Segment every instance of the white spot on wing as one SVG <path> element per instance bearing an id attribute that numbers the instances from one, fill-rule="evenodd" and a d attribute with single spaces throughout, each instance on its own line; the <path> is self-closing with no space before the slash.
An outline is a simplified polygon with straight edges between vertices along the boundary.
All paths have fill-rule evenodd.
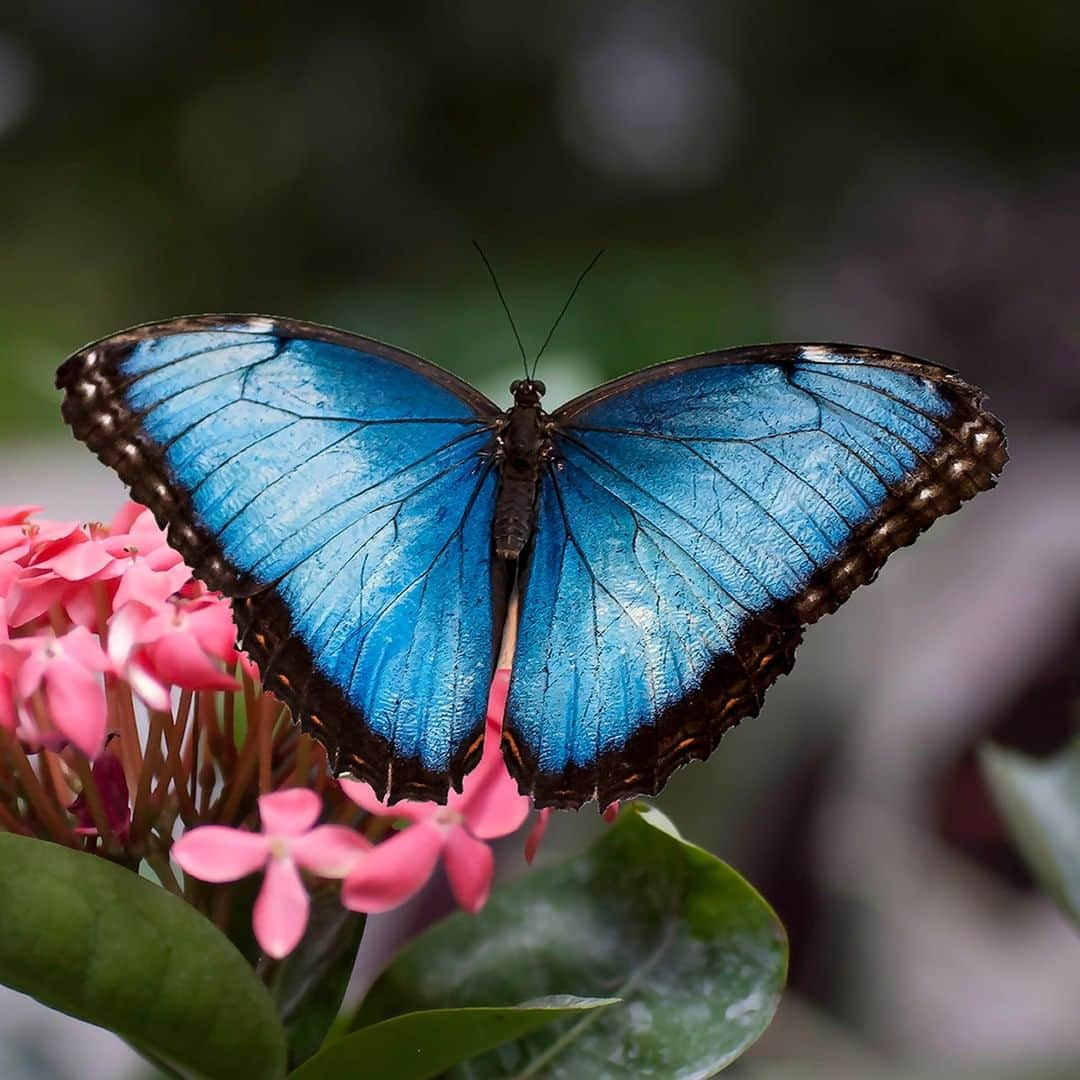
<path id="1" fill-rule="evenodd" d="M 831 354 L 828 350 L 820 346 L 805 346 L 800 350 L 803 360 L 810 362 L 822 362 L 826 361 L 830 358 Z"/>

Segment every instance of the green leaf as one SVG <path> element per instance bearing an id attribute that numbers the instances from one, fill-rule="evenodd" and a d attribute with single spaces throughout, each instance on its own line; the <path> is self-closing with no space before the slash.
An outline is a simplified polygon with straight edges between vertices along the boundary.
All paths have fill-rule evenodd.
<path id="1" fill-rule="evenodd" d="M 338 1013 L 347 988 L 365 927 L 365 916 L 343 909 L 336 889 L 316 893 L 312 898 L 310 918 L 303 940 L 292 953 L 277 965 L 268 984 L 287 1032 L 290 1066 L 299 1065 L 318 1050 Z"/>
<path id="2" fill-rule="evenodd" d="M 0 982 L 68 1014 L 109 1029 L 184 1074 L 209 1077 L 254 1076 L 272 1078 L 284 1075 L 285 1037 L 269 995 L 237 951 L 207 919 L 172 894 L 103 859 L 43 841 L 12 835 L 0 835 Z"/>
<path id="3" fill-rule="evenodd" d="M 981 747 L 981 764 L 998 809 L 1004 818 L 1012 838 L 1046 891 L 1076 925 L 1080 928 L 1080 737 L 1058 754 L 1045 761 L 1034 759 L 991 744 Z"/>
<path id="4" fill-rule="evenodd" d="M 396 1080 L 429 1080 L 456 1064 L 561 1019 L 574 1018 L 617 1003 L 619 999 L 591 999 L 552 997 L 509 1007 L 448 1008 L 408 1013 L 365 1027 L 329 1045 L 291 1075 L 291 1080 L 351 1080 L 356 1076 L 392 1077 Z"/>
<path id="5" fill-rule="evenodd" d="M 406 1012 L 450 1006 L 496 1006 L 556 994 L 620 997 L 623 1004 L 519 1038 L 452 1074 L 471 1077 L 541 1076 L 548 1078 L 662 1077 L 668 1080 L 710 1076 L 740 1055 L 763 1031 L 775 1011 L 786 974 L 787 946 L 782 926 L 768 905 L 737 873 L 709 853 L 683 840 L 665 817 L 655 810 L 631 806 L 593 848 L 566 864 L 532 874 L 496 892 L 479 916 L 456 915 L 432 928 L 408 946 L 378 980 L 363 1003 L 353 1025 L 369 1024 Z"/>

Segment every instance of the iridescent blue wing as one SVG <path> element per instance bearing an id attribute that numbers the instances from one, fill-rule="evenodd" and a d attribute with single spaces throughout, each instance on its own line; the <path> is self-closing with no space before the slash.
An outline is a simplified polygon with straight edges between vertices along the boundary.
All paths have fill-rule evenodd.
<path id="1" fill-rule="evenodd" d="M 982 394 L 948 370 L 903 356 L 844 345 L 777 345 L 727 351 L 671 362 L 607 384 L 552 414 L 554 451 L 541 487 L 534 545 L 525 573 L 503 751 L 513 772 L 541 805 L 576 805 L 595 796 L 601 803 L 658 790 L 678 765 L 710 754 L 725 729 L 758 712 L 765 689 L 791 667 L 803 627 L 839 606 L 858 585 L 871 581 L 889 554 L 978 491 L 990 487 L 1007 458 L 998 420 L 981 409 Z"/>
<path id="2" fill-rule="evenodd" d="M 477 755 L 506 589 L 491 561 L 491 526 L 496 478 L 492 454 L 495 405 L 461 380 L 411 355 L 365 338 L 298 322 L 242 316 L 208 316 L 145 326 L 89 346 L 65 362 L 56 381 L 67 392 L 62 412 L 77 434 L 130 485 L 134 498 L 148 505 L 200 579 L 233 597 L 245 645 L 262 668 L 265 683 L 287 702 L 305 729 L 325 743 L 334 766 L 369 781 L 381 795 L 443 799 Z"/>

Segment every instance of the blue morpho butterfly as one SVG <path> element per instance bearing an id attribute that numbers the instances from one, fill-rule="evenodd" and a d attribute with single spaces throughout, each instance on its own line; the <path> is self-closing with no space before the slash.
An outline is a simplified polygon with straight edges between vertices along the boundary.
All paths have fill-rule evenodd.
<path id="1" fill-rule="evenodd" d="M 502 746 L 510 772 L 539 805 L 570 807 L 657 792 L 677 766 L 709 755 L 726 729 L 759 711 L 764 690 L 791 667 L 803 627 L 833 610 L 931 522 L 994 483 L 1007 458 L 1002 427 L 981 405 L 983 394 L 947 369 L 892 352 L 838 344 L 781 344 L 732 349 L 674 360 L 609 382 L 548 413 L 540 405 L 545 385 L 528 375 L 510 386 L 515 404 L 505 411 L 467 383 L 416 356 L 365 337 L 288 319 L 216 314 L 144 325 L 86 347 L 66 361 L 57 375 L 67 423 L 152 511 L 201 580 L 233 597 L 242 642 L 306 731 L 325 743 L 333 769 L 367 780 L 381 796 L 442 800 L 479 759 L 489 684 L 500 653 L 514 662 Z"/>

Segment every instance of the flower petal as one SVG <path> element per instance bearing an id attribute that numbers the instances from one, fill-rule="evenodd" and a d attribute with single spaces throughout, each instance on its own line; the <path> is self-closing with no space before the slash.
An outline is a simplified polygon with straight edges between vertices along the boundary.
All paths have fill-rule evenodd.
<path id="1" fill-rule="evenodd" d="M 234 679 L 219 668 L 213 659 L 207 656 L 194 638 L 182 630 L 165 635 L 146 648 L 152 666 L 156 673 L 163 681 L 191 690 L 235 690 L 239 687 Z"/>
<path id="2" fill-rule="evenodd" d="M 142 627 L 151 615 L 150 609 L 138 603 L 127 603 L 111 615 L 108 625 L 108 653 L 117 666 L 125 664 L 134 650 Z"/>
<path id="3" fill-rule="evenodd" d="M 261 796 L 258 800 L 260 819 L 263 832 L 268 835 L 297 836 L 308 831 L 316 822 L 322 810 L 322 800 L 313 790 L 297 787 Z"/>
<path id="4" fill-rule="evenodd" d="M 550 808 L 544 808 L 539 811 L 536 819 L 526 839 L 524 854 L 527 863 L 531 865 L 534 859 L 546 832 L 552 811 Z"/>
<path id="5" fill-rule="evenodd" d="M 339 825 L 324 825 L 316 828 L 306 835 L 289 840 L 289 852 L 298 865 L 320 876 L 330 878 L 344 878 L 358 865 L 360 861 L 372 848 L 371 842 L 352 829 Z"/>
<path id="6" fill-rule="evenodd" d="M 485 904 L 489 894 L 494 871 L 494 855 L 489 845 L 469 835 L 464 828 L 451 829 L 446 838 L 444 852 L 444 863 L 451 888 L 460 907 L 472 913 L 479 911 Z"/>
<path id="7" fill-rule="evenodd" d="M 237 633 L 229 602 L 215 595 L 206 597 L 190 607 L 186 619 L 186 628 L 195 638 L 206 653 L 220 660 L 230 661 L 234 658 Z"/>
<path id="8" fill-rule="evenodd" d="M 302 938 L 308 922 L 310 904 L 308 895 L 296 867 L 290 859 L 272 859 L 267 866 L 265 877 L 253 909 L 253 926 L 256 938 L 263 951 L 273 958 L 280 959 L 292 951 Z"/>
<path id="9" fill-rule="evenodd" d="M 75 587 L 69 582 L 52 576 L 35 579 L 24 575 L 12 585 L 8 594 L 8 616 L 9 624 L 14 627 L 21 627 L 44 615 L 53 604 L 60 604 L 67 593 Z"/>
<path id="10" fill-rule="evenodd" d="M 124 669 L 124 675 L 131 688 L 148 707 L 165 712 L 171 708 L 171 698 L 168 688 L 158 680 L 137 657 Z"/>
<path id="11" fill-rule="evenodd" d="M 137 558 L 129 563 L 119 585 L 114 602 L 114 607 L 118 610 L 133 601 L 145 606 L 157 608 L 179 591 L 190 577 L 190 573 L 186 567 L 176 567 L 164 572 L 156 571 L 145 559 Z"/>
<path id="12" fill-rule="evenodd" d="M 107 655 L 101 647 L 98 638 L 83 626 L 78 626 L 57 640 L 57 644 L 62 648 L 64 653 L 74 659 L 85 669 L 98 672 L 110 670 L 112 666 Z"/>
<path id="13" fill-rule="evenodd" d="M 99 624 L 99 615 L 98 600 L 95 594 L 95 588 L 84 583 L 65 593 L 61 601 L 63 610 L 72 624 L 84 627 L 96 632 Z M 109 583 L 105 583 L 106 599 L 108 601 Z"/>
<path id="14" fill-rule="evenodd" d="M 489 725 L 486 735 L 484 751 L 480 762 L 473 771 L 464 778 L 461 794 L 450 794 L 448 805 L 463 815 L 472 834 L 481 839 L 491 839 L 515 832 L 527 818 L 530 808 L 530 799 L 518 791 L 517 784 L 510 775 L 503 760 L 497 739 L 493 739 L 492 729 Z"/>
<path id="15" fill-rule="evenodd" d="M 32 504 L 0 505 L 0 525 L 20 524 L 28 517 L 42 510 L 43 506 Z"/>
<path id="16" fill-rule="evenodd" d="M 490 687 L 486 713 L 488 722 L 498 724 L 501 734 L 501 727 L 505 711 L 511 672 L 510 668 L 499 668 L 494 673 Z"/>
<path id="17" fill-rule="evenodd" d="M 63 656 L 50 665 L 45 677 L 45 697 L 53 726 L 91 760 L 97 758 L 104 748 L 107 718 L 107 708 L 103 686 L 97 677 L 73 660 Z"/>
<path id="18" fill-rule="evenodd" d="M 464 778 L 461 794 L 450 794 L 447 804 L 464 816 L 472 834 L 480 839 L 490 839 L 506 835 L 517 830 L 527 817 L 530 807 L 529 798 L 518 791 L 517 785 L 508 772 L 500 749 L 501 731 L 510 674 L 508 669 L 500 668 L 495 673 L 489 695 L 487 719 L 482 756 L 476 768 Z"/>
<path id="19" fill-rule="evenodd" d="M 109 524 L 109 531 L 113 534 L 123 534 L 128 532 L 135 521 L 143 514 L 149 512 L 145 507 L 129 499 L 117 512 Z"/>
<path id="20" fill-rule="evenodd" d="M 409 827 L 377 845 L 345 879 L 342 889 L 342 903 L 351 910 L 375 913 L 388 910 L 401 904 L 425 884 L 434 868 L 444 841 L 442 830 L 422 822 Z"/>
<path id="21" fill-rule="evenodd" d="M 18 564 L 6 561 L 0 551 L 0 598 L 6 597 L 14 584 L 24 571 Z M 8 622 L 6 612 L 1 619 L 6 632 Z"/>
<path id="22" fill-rule="evenodd" d="M 122 566 L 117 567 L 113 557 L 100 541 L 88 541 L 70 545 L 49 559 L 39 563 L 41 567 L 46 567 L 59 577 L 71 581 L 80 581 L 117 576 L 122 572 Z"/>
<path id="23" fill-rule="evenodd" d="M 437 805 L 418 802 L 403 801 L 389 805 L 379 800 L 370 786 L 365 782 L 343 778 L 338 781 L 345 794 L 362 809 L 377 816 L 399 818 L 416 822 L 423 821 L 435 815 L 439 809 Z"/>
<path id="24" fill-rule="evenodd" d="M 16 726 L 16 708 L 10 678 L 0 670 L 0 726 L 8 731 L 14 731 Z"/>
<path id="25" fill-rule="evenodd" d="M 187 832 L 172 845 L 171 855 L 184 871 L 203 881 L 216 883 L 236 880 L 256 871 L 264 864 L 269 854 L 269 841 L 264 835 L 224 826 L 201 826 Z"/>

